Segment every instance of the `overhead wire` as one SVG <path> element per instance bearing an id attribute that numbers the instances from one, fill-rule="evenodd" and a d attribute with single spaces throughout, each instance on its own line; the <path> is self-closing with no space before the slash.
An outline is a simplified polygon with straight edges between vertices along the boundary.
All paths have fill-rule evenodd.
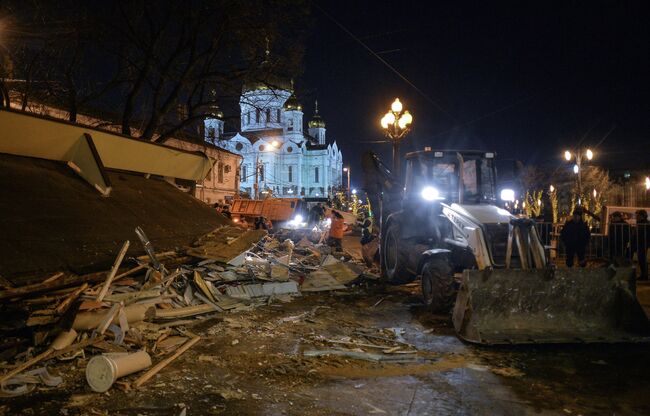
<path id="1" fill-rule="evenodd" d="M 314 1 L 311 3 L 342 30 L 352 38 L 377 59 L 411 87 L 436 108 L 454 122 L 459 123 L 459 120 L 457 119 L 411 81 L 398 70 L 378 54 L 358 37 L 349 30 L 341 23 L 321 7 Z"/>
<path id="2" fill-rule="evenodd" d="M 465 127 L 492 116 L 507 110 L 517 105 L 535 98 L 539 94 L 530 95 L 498 109 L 465 122 L 461 122 L 432 98 L 418 87 L 398 70 L 365 43 L 361 38 L 357 36 L 314 1 L 311 2 L 315 7 L 349 36 L 358 43 L 372 55 L 388 68 L 446 116 L 456 123 L 454 126 L 440 133 L 436 133 L 434 137 L 445 134 L 460 127 Z M 374 141 L 369 143 L 388 143 L 388 141 Z M 399 31 L 386 32 L 389 33 L 397 32 Z"/>

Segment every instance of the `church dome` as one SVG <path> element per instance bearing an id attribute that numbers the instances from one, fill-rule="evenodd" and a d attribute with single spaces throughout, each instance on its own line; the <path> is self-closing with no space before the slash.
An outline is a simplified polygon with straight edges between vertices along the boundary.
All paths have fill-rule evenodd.
<path id="1" fill-rule="evenodd" d="M 323 118 L 319 115 L 318 110 L 318 104 L 316 100 L 315 107 L 315 113 L 312 119 L 312 120 L 309 121 L 308 126 L 311 128 L 325 128 L 325 122 Z"/>
<path id="2" fill-rule="evenodd" d="M 284 108 L 286 110 L 296 110 L 301 111 L 302 107 L 295 94 L 292 94 L 286 102 L 285 101 Z"/>
<path id="3" fill-rule="evenodd" d="M 285 78 L 271 74 L 265 74 L 257 79 L 248 81 L 244 83 L 242 90 L 243 93 L 255 91 L 266 90 L 272 90 L 291 91 L 291 82 Z"/>
<path id="4" fill-rule="evenodd" d="M 311 128 L 324 128 L 325 126 L 325 122 L 320 115 L 316 114 L 315 114 L 313 118 L 309 121 L 308 126 Z"/>
<path id="5" fill-rule="evenodd" d="M 224 114 L 219 107 L 220 106 L 215 105 L 211 105 L 209 110 L 209 114 L 214 118 L 221 120 L 223 120 L 224 116 Z"/>

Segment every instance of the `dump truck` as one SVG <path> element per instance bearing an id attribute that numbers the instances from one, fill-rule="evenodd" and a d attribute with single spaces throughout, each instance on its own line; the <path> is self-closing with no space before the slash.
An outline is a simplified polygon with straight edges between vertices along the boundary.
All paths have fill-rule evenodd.
<path id="1" fill-rule="evenodd" d="M 240 199 L 233 199 L 230 210 L 233 220 L 239 221 L 243 218 L 252 223 L 254 219 L 261 216 L 276 224 L 282 224 L 295 221 L 296 217 L 302 222 L 302 217 L 306 218 L 306 209 L 304 202 L 298 198 L 270 198 L 262 200 Z"/>
<path id="2" fill-rule="evenodd" d="M 382 276 L 389 283 L 400 284 L 420 278 L 424 304 L 434 313 L 451 313 L 454 327 L 460 339 L 480 344 L 504 344 L 649 341 L 650 324 L 634 293 L 634 269 L 630 267 L 579 268 L 575 269 L 557 268 L 550 262 L 531 219 L 516 217 L 498 206 L 496 185 L 495 152 L 456 150 L 436 150 L 428 149 L 406 154 L 406 168 L 403 182 L 372 153 L 367 154 L 362 161 L 365 177 L 365 189 L 373 206 L 379 207 L 380 229 L 380 265 Z"/>

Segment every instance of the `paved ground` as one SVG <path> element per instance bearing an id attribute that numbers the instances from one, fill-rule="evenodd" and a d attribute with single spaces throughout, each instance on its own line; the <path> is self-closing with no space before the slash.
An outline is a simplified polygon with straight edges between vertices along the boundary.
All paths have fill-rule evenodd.
<path id="1" fill-rule="evenodd" d="M 189 415 L 219 414 L 300 415 L 434 415 L 619 414 L 641 415 L 650 414 L 650 358 L 647 345 L 612 346 L 608 345 L 503 348 L 483 348 L 462 343 L 453 334 L 448 317 L 431 315 L 422 309 L 415 286 L 397 288 L 368 287 L 347 292 L 307 295 L 292 303 L 270 305 L 251 312 L 206 320 L 192 329 L 206 338 L 156 377 L 141 390 L 124 392 L 116 388 L 103 395 L 90 393 L 83 376 L 86 359 L 79 359 L 71 371 L 69 364 L 51 367 L 52 372 L 64 371 L 65 387 L 37 393 L 27 397 L 0 402 L 4 415 L 45 414 L 178 415 L 185 406 Z M 314 347 L 313 339 L 322 336 L 328 338 L 349 334 L 360 328 L 402 328 L 404 339 L 436 358 L 433 362 L 410 364 L 379 364 L 334 357 L 307 358 L 300 352 Z"/>

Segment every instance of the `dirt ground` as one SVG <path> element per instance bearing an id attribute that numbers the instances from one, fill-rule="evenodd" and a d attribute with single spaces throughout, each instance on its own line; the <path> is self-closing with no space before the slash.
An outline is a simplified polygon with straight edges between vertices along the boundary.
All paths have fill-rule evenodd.
<path id="1" fill-rule="evenodd" d="M 64 386 L 41 389 L 27 396 L 0 400 L 0 415 L 363 415 L 650 415 L 650 356 L 647 345 L 589 345 L 482 347 L 464 343 L 455 337 L 449 316 L 433 315 L 425 310 L 420 300 L 419 288 L 416 282 L 407 286 L 395 287 L 367 283 L 344 291 L 305 294 L 289 303 L 275 302 L 248 312 L 216 315 L 199 321 L 187 329 L 203 337 L 201 341 L 138 390 L 127 390 L 117 385 L 104 394 L 92 393 L 85 380 L 84 372 L 89 356 L 49 366 L 50 373 L 64 377 Z M 327 340 L 355 337 L 360 331 L 397 334 L 399 342 L 411 344 L 418 350 L 418 361 L 406 363 L 371 362 L 336 356 L 305 357 L 304 351 L 334 348 Z M 650 286 L 642 286 L 641 292 L 650 294 Z M 123 379 L 130 382 L 138 376 L 134 375 Z M 155 363 L 162 355 L 152 357 Z"/>

